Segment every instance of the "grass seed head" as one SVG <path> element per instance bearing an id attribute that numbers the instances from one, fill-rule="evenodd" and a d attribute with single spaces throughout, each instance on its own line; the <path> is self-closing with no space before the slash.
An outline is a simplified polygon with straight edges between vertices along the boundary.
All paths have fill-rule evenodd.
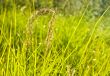
<path id="1" fill-rule="evenodd" d="M 32 24 L 35 19 L 40 15 L 47 14 L 52 14 L 52 16 L 50 20 L 48 26 L 48 30 L 47 35 L 45 41 L 46 48 L 45 46 L 46 49 L 45 53 L 47 54 L 50 47 L 51 47 L 51 43 L 53 38 L 53 32 L 54 28 L 53 30 L 55 18 L 55 10 L 53 9 L 44 8 L 39 10 L 38 10 L 33 13 L 29 18 L 27 24 L 27 33 L 28 37 L 31 37 L 33 33 L 33 24 Z M 29 41 L 29 40 L 30 39 L 26 40 Z M 28 41 L 28 43 L 29 43 L 29 42 Z"/>

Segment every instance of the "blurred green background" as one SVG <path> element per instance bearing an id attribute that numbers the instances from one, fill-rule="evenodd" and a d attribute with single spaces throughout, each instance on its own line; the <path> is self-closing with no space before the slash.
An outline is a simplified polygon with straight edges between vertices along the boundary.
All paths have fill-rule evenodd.
<path id="1" fill-rule="evenodd" d="M 106 9 L 110 4 L 110 0 L 0 0 L 0 11 L 3 11 L 4 7 L 5 8 L 11 9 L 14 5 L 15 4 L 16 4 L 16 8 L 22 8 L 24 6 L 29 7 L 27 6 L 31 6 L 33 9 L 48 8 L 54 8 L 58 10 L 60 12 L 67 15 L 67 14 L 72 15 L 76 15 L 81 12 L 78 12 L 86 8 L 87 4 L 88 6 L 88 14 L 94 16 L 100 16 Z"/>

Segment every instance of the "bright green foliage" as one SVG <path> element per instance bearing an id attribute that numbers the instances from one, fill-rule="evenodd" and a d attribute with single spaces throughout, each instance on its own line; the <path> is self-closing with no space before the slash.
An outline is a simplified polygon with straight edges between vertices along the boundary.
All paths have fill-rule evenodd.
<path id="1" fill-rule="evenodd" d="M 110 29 L 109 22 L 110 18 L 104 15 L 110 10 L 110 9 L 105 9 L 105 12 L 100 16 L 92 20 L 88 21 L 86 15 L 87 8 L 83 10 L 76 16 L 65 16 L 61 14 L 56 14 L 56 18 L 54 24 L 53 35 L 51 43 L 51 47 L 48 50 L 47 56 L 45 56 L 46 46 L 45 40 L 47 35 L 48 25 L 51 18 L 51 14 L 43 15 L 39 15 L 36 19 L 32 24 L 32 29 L 30 28 L 32 30 L 26 29 L 30 26 L 27 25 L 28 20 L 32 14 L 32 12 L 30 8 L 29 9 L 27 8 L 24 12 L 20 9 L 16 9 L 16 5 L 11 10 L 7 10 L 6 8 L 1 12 L 0 17 L 0 76 L 72 76 L 73 73 L 73 76 L 110 76 Z M 27 32 L 32 31 L 32 34 L 31 34 Z"/>

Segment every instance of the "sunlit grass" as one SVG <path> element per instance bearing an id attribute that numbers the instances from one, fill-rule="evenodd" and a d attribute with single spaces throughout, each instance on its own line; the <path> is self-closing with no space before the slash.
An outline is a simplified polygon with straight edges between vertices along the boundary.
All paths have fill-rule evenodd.
<path id="1" fill-rule="evenodd" d="M 17 10 L 14 6 L 13 10 L 10 11 L 6 9 L 0 15 L 1 19 L 0 20 L 0 76 L 52 76 L 73 76 L 71 75 L 78 76 L 109 76 L 110 74 L 110 53 L 109 55 L 110 49 L 110 33 L 109 28 L 110 30 L 109 24 L 105 24 L 109 26 L 106 26 L 102 27 L 102 23 L 104 26 L 103 20 L 106 20 L 106 17 L 103 15 L 107 12 L 108 8 L 105 12 L 101 17 L 97 18 L 93 21 L 87 21 L 85 16 L 86 8 L 81 15 L 77 16 L 65 16 L 61 14 L 56 14 L 56 16 L 54 24 L 53 35 L 51 43 L 51 47 L 49 47 L 48 51 L 47 56 L 45 56 L 46 46 L 45 42 L 47 35 L 48 28 L 48 24 L 51 18 L 51 14 L 37 16 L 36 19 L 32 24 L 33 29 L 33 33 L 32 34 L 28 34 L 27 29 L 28 28 L 27 24 L 28 20 L 32 14 L 32 12 L 31 11 L 26 9 L 26 11 L 24 12 L 20 11 L 20 9 Z"/>

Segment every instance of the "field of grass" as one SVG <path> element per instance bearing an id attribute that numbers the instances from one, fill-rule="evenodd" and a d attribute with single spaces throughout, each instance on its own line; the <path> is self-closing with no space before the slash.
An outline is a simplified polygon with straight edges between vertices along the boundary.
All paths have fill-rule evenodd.
<path id="1" fill-rule="evenodd" d="M 35 18 L 33 13 L 26 9 L 26 11 L 24 12 L 18 9 L 13 8 L 11 11 L 6 9 L 0 14 L 0 76 L 110 76 L 110 24 L 110 19 L 107 15 L 106 17 L 105 14 L 108 11 L 106 10 L 103 15 L 92 20 L 87 20 L 86 16 L 85 15 L 86 10 L 81 14 L 78 16 L 65 16 L 61 14 L 57 14 L 53 15 L 51 13 L 42 15 L 44 14 L 37 15 Z"/>

